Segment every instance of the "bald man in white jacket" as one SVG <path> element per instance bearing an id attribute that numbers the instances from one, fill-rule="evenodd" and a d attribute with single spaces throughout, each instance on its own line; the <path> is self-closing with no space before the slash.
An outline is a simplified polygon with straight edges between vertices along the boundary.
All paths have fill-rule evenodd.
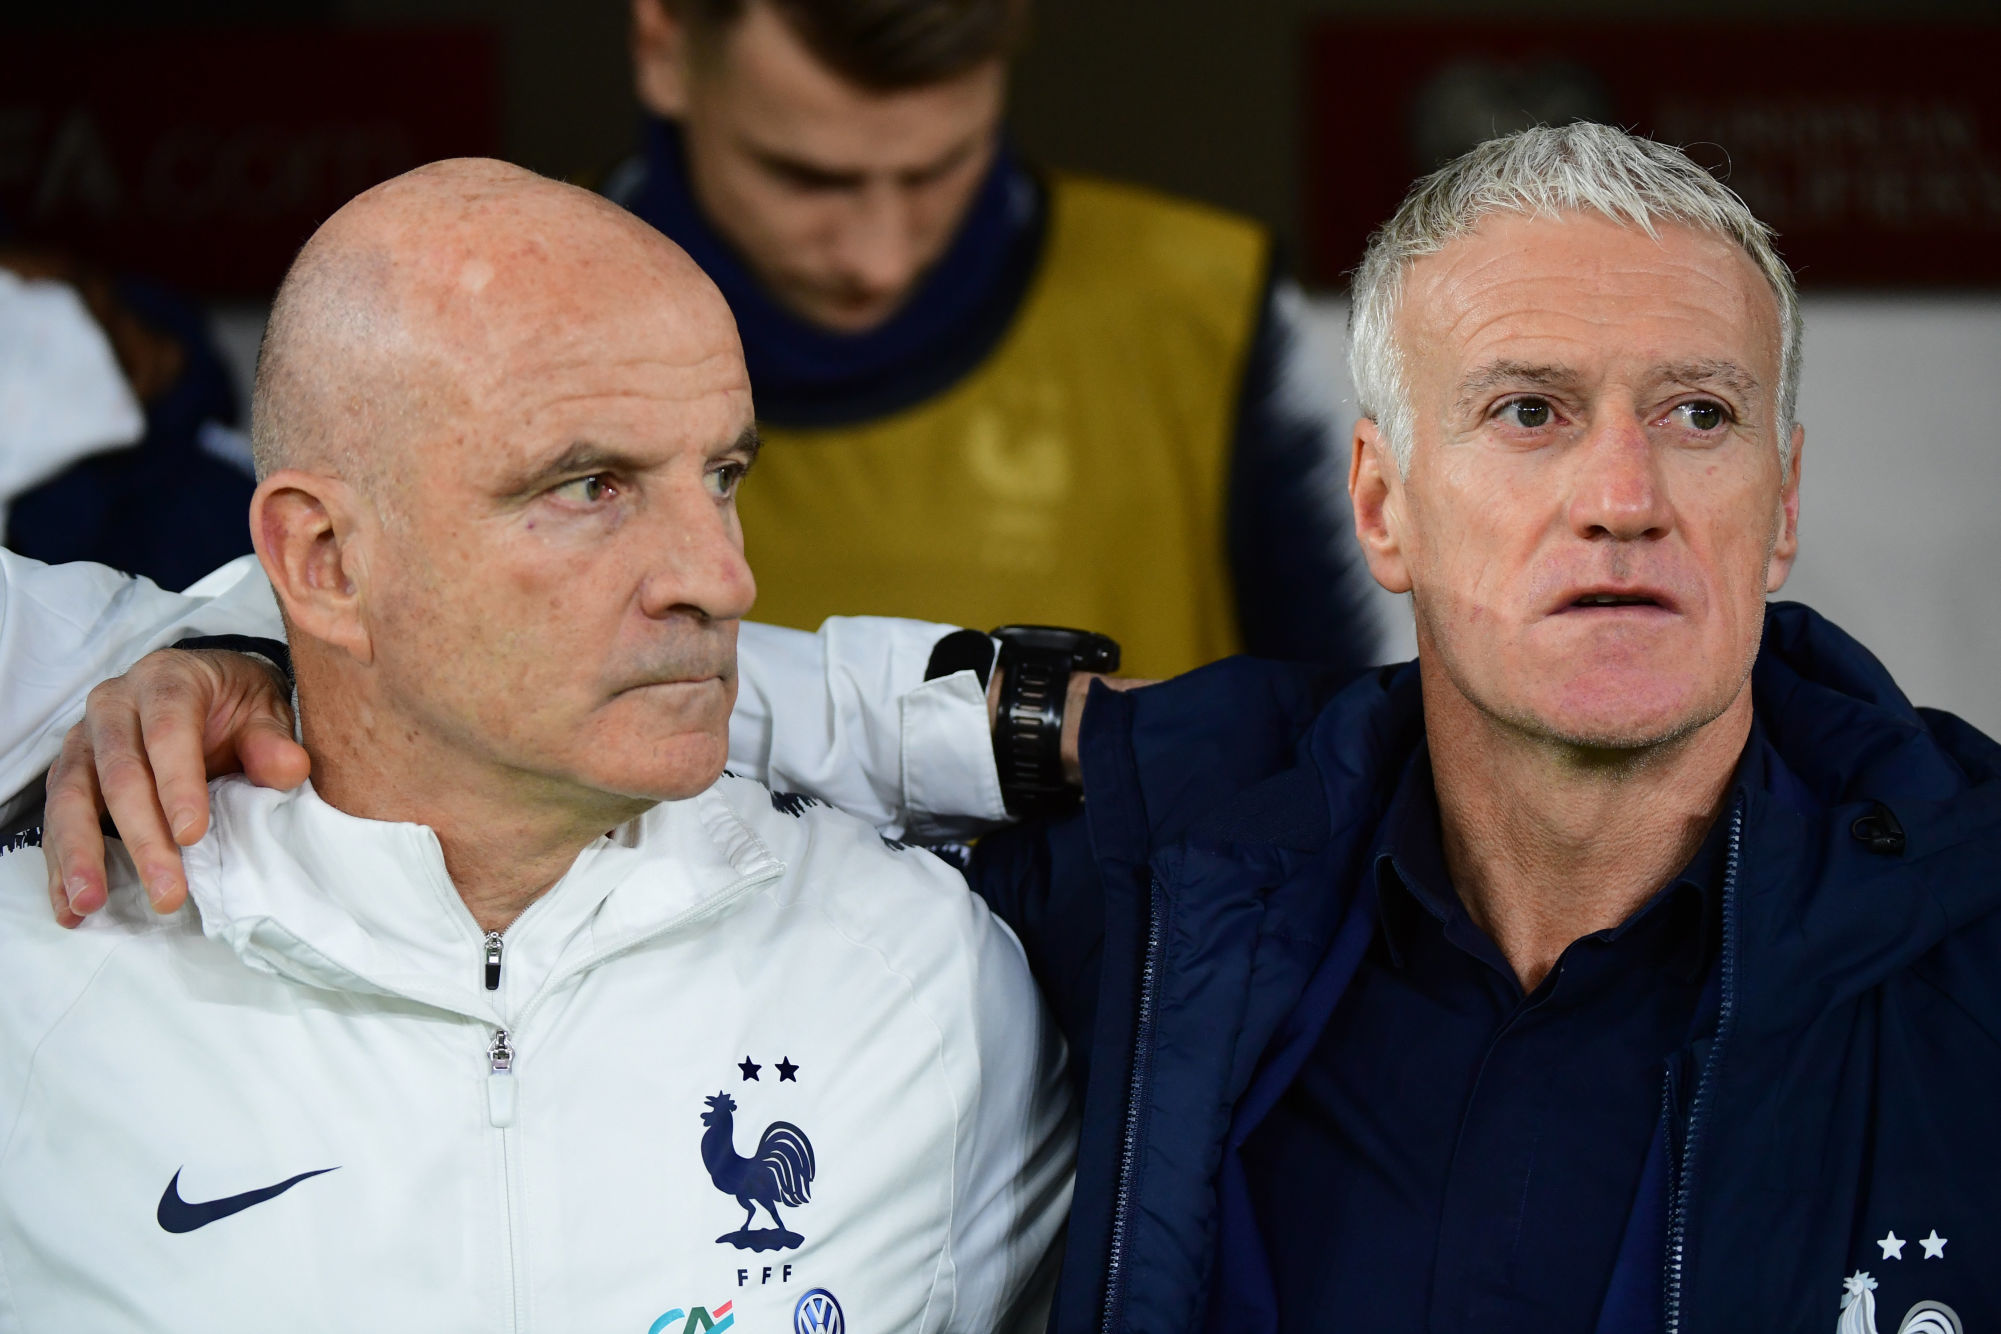
<path id="1" fill-rule="evenodd" d="M 736 620 L 749 602 L 729 498 L 754 445 L 739 358 L 718 297 L 669 244 L 580 194 L 493 164 L 448 164 L 378 188 L 336 217 L 302 255 L 294 306 L 363 301 L 287 328 L 283 293 L 265 371 L 337 365 L 321 396 L 265 398 L 253 532 L 288 619 L 313 782 L 286 794 L 218 781 L 209 833 L 187 853 L 189 908 L 157 916 L 114 850 L 110 906 L 73 931 L 50 922 L 32 834 L 0 856 L 0 1329 L 622 1329 L 689 1332 L 712 1328 L 975 1330 L 1035 1324 L 1067 1201 L 1072 1135 L 1061 1053 L 1015 942 L 943 864 L 829 808 L 717 773 L 725 756 Z M 421 437 L 424 453 L 372 460 L 343 451 Z M 62 709 L 9 747 L 43 754 Z"/>

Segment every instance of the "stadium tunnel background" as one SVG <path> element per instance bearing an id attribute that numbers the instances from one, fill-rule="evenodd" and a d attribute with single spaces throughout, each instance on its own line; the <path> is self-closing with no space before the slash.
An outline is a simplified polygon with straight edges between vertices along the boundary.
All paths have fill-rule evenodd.
<path id="1" fill-rule="evenodd" d="M 1890 269 L 1858 281 L 1814 264 L 1801 266 L 1808 342 L 1800 414 L 1808 429 L 1802 557 L 1786 593 L 1826 611 L 1884 658 L 1916 701 L 1951 708 L 1993 734 L 2001 725 L 2001 525 L 1991 515 L 2001 482 L 2001 112 L 1991 85 L 1969 88 L 1870 54 L 1868 33 L 1901 27 L 1945 58 L 2001 57 L 2001 12 L 1988 0 L 1706 0 L 1654 7 L 1631 61 L 1755 83 L 1787 64 L 1790 38 L 1840 45 L 1852 33 L 1857 74 L 1824 70 L 1832 96 L 1924 95 L 1978 129 L 1970 231 L 1989 234 L 1986 244 L 1937 245 L 1910 231 L 1907 244 L 1929 267 L 1916 279 Z M 1315 212 L 1316 191 L 1339 185 L 1348 164 L 1326 108 L 1341 106 L 1346 70 L 1370 65 L 1373 24 L 1428 24 L 1447 41 L 1468 31 L 1600 29 L 1631 14 L 1618 0 L 1529 3 L 1478 0 L 1264 0 L 1226 7 L 1209 0 L 1042 0 L 1016 73 L 1010 122 L 1018 142 L 1033 160 L 1136 180 L 1251 214 L 1275 227 L 1307 278 L 1331 391 L 1352 402 L 1340 347 L 1345 310 L 1338 249 Z M 65 4 L 10 5 L 0 21 L 0 50 L 54 41 L 76 51 L 99 39 L 169 43 L 181 50 L 225 31 L 329 30 L 349 35 L 445 24 L 488 32 L 494 81 L 492 145 L 509 158 L 550 174 L 589 179 L 632 149 L 638 124 L 626 51 L 627 6 L 614 0 L 552 6 L 539 0 L 69 0 Z M 264 309 L 256 292 L 196 292 L 206 299 L 224 361 L 246 389 Z M 36 171 L 16 102 L 0 87 L 0 177 Z M 1397 654 L 1409 651 L 1407 617 L 1398 616 Z M 1761 26 L 1754 48 L 1737 45 L 1745 24 Z M 246 124 L 269 110 L 245 94 Z"/>

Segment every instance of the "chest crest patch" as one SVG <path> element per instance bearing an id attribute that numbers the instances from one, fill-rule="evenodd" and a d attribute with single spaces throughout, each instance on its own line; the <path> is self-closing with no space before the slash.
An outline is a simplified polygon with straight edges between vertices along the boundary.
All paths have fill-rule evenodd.
<path id="1" fill-rule="evenodd" d="M 817 1169 L 816 1152 L 805 1130 L 789 1121 L 775 1119 L 766 1125 L 749 1154 L 740 1153 L 736 1146 L 735 1117 L 739 1103 L 726 1090 L 704 1100 L 709 1110 L 700 1115 L 705 1130 L 700 1143 L 702 1160 L 715 1188 L 746 1212 L 742 1227 L 716 1238 L 716 1242 L 755 1252 L 791 1250 L 802 1246 L 807 1238 L 787 1227 L 779 1209 L 808 1206 Z M 741 1067 L 744 1082 L 757 1081 L 761 1066 L 746 1058 Z M 788 1059 L 780 1065 L 780 1082 L 796 1082 L 797 1068 Z M 760 1210 L 770 1219 L 771 1227 L 756 1227 Z"/>
<path id="2" fill-rule="evenodd" d="M 1877 1323 L 1875 1295 L 1879 1282 L 1866 1271 L 1858 1271 L 1845 1279 L 1836 1334 L 1883 1334 Z M 1964 1334 L 1962 1322 L 1952 1308 L 1936 1301 L 1920 1300 L 1913 1305 L 1895 1328 L 1894 1334 Z"/>

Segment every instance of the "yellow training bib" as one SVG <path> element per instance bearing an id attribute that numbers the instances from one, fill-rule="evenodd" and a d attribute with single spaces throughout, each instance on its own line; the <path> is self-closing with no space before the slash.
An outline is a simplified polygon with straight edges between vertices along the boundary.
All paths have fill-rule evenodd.
<path id="1" fill-rule="evenodd" d="M 1251 222 L 1141 189 L 1063 175 L 1052 178 L 1044 254 L 1016 320 L 985 363 L 931 400 L 877 421 L 830 429 L 766 429 L 764 454 L 739 499 L 749 558 L 759 586 L 757 619 L 810 629 L 830 615 L 898 615 L 985 628 L 1008 622 L 1052 623 L 1103 631 L 1124 645 L 1126 673 L 1164 677 L 1236 651 L 1239 645 L 1224 542 L 1227 472 L 1242 374 L 1262 301 L 1268 258 L 1267 236 Z"/>

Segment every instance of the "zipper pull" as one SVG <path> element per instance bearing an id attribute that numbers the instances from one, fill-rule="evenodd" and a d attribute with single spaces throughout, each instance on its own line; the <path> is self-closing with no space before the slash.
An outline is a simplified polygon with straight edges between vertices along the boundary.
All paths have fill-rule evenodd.
<path id="1" fill-rule="evenodd" d="M 508 1032 L 504 1029 L 498 1029 L 488 1049 L 489 1072 L 487 1083 L 490 1125 L 504 1129 L 514 1124 L 516 1112 L 516 1087 L 512 1069 L 515 1053 Z"/>
<path id="2" fill-rule="evenodd" d="M 484 938 L 484 977 L 485 989 L 490 992 L 498 990 L 500 983 L 503 943 L 502 933 L 495 931 L 489 931 Z"/>

